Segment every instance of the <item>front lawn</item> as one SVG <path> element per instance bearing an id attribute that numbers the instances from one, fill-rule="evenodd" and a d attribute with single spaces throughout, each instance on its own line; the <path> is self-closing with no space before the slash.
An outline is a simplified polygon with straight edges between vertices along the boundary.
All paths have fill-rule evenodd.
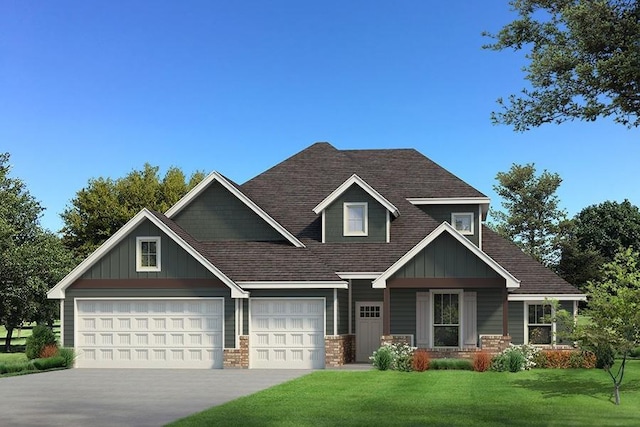
<path id="1" fill-rule="evenodd" d="M 199 413 L 174 423 L 170 426 L 203 426 L 214 425 L 237 426 L 378 426 L 420 426 L 424 425 L 461 426 L 527 426 L 531 425 L 558 426 L 640 426 L 640 361 L 630 361 L 621 390 L 621 406 L 612 404 L 610 379 L 602 370 L 564 370 L 542 369 L 516 373 L 507 373 L 456 371 L 434 371 L 406 373 L 393 371 L 317 371 L 298 379 Z"/>
<path id="2" fill-rule="evenodd" d="M 23 353 L 0 353 L 0 365 L 3 364 L 25 362 L 27 361 L 27 356 Z"/>

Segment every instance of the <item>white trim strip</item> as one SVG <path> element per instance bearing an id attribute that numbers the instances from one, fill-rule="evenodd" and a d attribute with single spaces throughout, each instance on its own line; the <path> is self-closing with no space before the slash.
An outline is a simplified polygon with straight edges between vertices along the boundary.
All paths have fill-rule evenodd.
<path id="1" fill-rule="evenodd" d="M 337 325 L 338 321 L 338 301 L 337 290 L 335 287 L 333 290 L 333 335 L 336 336 L 338 335 L 338 329 Z"/>
<path id="2" fill-rule="evenodd" d="M 403 266 L 412 259 L 422 250 L 435 240 L 439 236 L 443 233 L 447 232 L 483 261 L 497 273 L 505 279 L 507 288 L 520 288 L 520 280 L 517 279 L 510 273 L 488 255 L 481 250 L 453 228 L 448 222 L 444 222 L 428 235 L 420 242 L 405 254 L 380 276 L 372 282 L 372 288 L 386 288 L 386 280 L 389 278 Z"/>
<path id="3" fill-rule="evenodd" d="M 233 185 L 222 175 L 215 171 L 211 173 L 202 181 L 191 190 L 164 214 L 171 219 L 214 182 L 218 182 L 231 193 L 270 225 L 296 247 L 305 247 L 305 245 L 268 214 L 254 202 Z"/>
<path id="4" fill-rule="evenodd" d="M 315 207 L 314 206 L 313 211 L 318 214 L 326 209 L 330 205 L 343 193 L 354 184 L 359 186 L 372 197 L 381 204 L 397 218 L 399 215 L 399 210 L 388 200 L 372 187 L 356 174 L 354 174 L 344 182 Z"/>
<path id="5" fill-rule="evenodd" d="M 508 294 L 508 301 L 541 301 L 553 299 L 557 300 L 572 301 L 586 301 L 587 297 L 585 294 Z"/>
<path id="6" fill-rule="evenodd" d="M 365 279 L 369 280 L 373 280 L 378 278 L 383 272 L 338 272 L 336 273 L 341 279 L 348 280 Z"/>
<path id="7" fill-rule="evenodd" d="M 490 198 L 486 197 L 470 197 L 448 198 L 422 198 L 418 197 L 416 198 L 407 198 L 406 200 L 415 205 L 443 204 L 490 204 Z"/>
<path id="8" fill-rule="evenodd" d="M 279 281 L 247 281 L 243 282 L 239 281 L 238 285 L 245 289 L 348 289 L 348 283 L 344 281 L 291 281 L 287 282 Z"/>

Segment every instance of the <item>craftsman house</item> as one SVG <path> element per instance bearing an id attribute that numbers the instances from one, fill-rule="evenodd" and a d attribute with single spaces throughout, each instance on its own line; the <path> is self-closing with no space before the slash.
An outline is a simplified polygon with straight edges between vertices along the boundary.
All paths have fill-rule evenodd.
<path id="1" fill-rule="evenodd" d="M 382 341 L 405 340 L 419 347 L 462 357 L 483 348 L 494 352 L 510 343 L 553 344 L 555 327 L 549 320 L 551 298 L 575 313 L 584 294 L 483 225 L 489 206 L 489 198 L 413 149 L 365 150 L 339 150 L 327 143 L 317 143 L 241 185 L 214 171 L 166 213 L 142 210 L 52 289 L 48 298 L 60 300 L 63 344 L 77 349 L 77 367 L 186 368 L 321 368 L 366 360 Z"/>

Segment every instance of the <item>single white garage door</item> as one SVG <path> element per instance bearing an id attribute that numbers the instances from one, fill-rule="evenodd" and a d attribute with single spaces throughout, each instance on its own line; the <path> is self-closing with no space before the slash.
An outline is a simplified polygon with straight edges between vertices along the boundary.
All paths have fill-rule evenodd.
<path id="1" fill-rule="evenodd" d="M 288 299 L 254 298 L 250 300 L 250 368 L 310 369 L 324 368 L 325 364 L 324 335 L 325 327 L 325 302 L 324 298 L 304 299 Z"/>
<path id="2" fill-rule="evenodd" d="M 76 361 L 76 367 L 98 368 L 223 368 L 223 300 L 219 298 L 193 299 L 76 299 L 75 340 L 78 357 Z"/>

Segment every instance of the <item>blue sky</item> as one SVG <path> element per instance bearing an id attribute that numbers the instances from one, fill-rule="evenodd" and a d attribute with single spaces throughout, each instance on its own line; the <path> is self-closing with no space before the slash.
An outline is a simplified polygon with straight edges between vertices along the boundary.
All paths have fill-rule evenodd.
<path id="1" fill-rule="evenodd" d="M 496 31 L 513 18 L 506 1 L 304 1 L 294 0 L 216 1 L 112 1 L 104 2 L 66 1 L 0 2 L 0 152 L 10 152 L 13 176 L 21 178 L 46 209 L 41 224 L 55 231 L 62 227 L 59 214 L 91 177 L 120 177 L 148 162 L 162 169 L 175 165 L 187 172 L 218 170 L 239 184 L 317 141 L 328 141 L 340 149 L 409 147 L 417 149 L 492 198 L 494 208 L 500 204 L 492 189 L 497 171 L 507 171 L 513 163 L 535 163 L 537 168 L 559 173 L 564 181 L 559 191 L 562 206 L 571 216 L 586 206 L 608 200 L 640 202 L 637 173 L 640 152 L 639 129 L 630 130 L 609 121 L 544 126 L 523 134 L 490 123 L 489 114 L 496 106 L 495 99 L 518 91 L 524 86 L 522 53 L 483 51 L 482 31 Z"/>

